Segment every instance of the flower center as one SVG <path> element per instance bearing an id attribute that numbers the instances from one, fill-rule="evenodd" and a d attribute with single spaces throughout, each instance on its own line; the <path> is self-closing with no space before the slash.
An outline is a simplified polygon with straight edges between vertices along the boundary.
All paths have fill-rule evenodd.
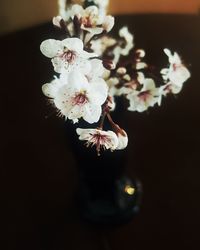
<path id="1" fill-rule="evenodd" d="M 68 50 L 65 48 L 63 53 L 59 56 L 62 60 L 67 61 L 69 63 L 73 63 L 74 62 L 76 57 L 76 53 L 74 51 Z"/>
<path id="2" fill-rule="evenodd" d="M 175 71 L 183 66 L 181 64 L 177 64 L 175 63 L 171 66 L 173 67 L 173 71 Z"/>
<path id="3" fill-rule="evenodd" d="M 82 23 L 84 27 L 89 28 L 91 28 L 93 26 L 92 23 L 91 19 L 88 15 L 87 17 L 82 18 L 81 23 Z"/>
<path id="4" fill-rule="evenodd" d="M 106 149 L 106 144 L 111 143 L 111 142 L 110 138 L 106 135 L 103 135 L 99 133 L 97 133 L 93 135 L 92 136 L 91 140 L 87 142 L 88 147 L 91 143 L 93 147 L 95 144 L 96 146 L 96 150 L 98 154 L 99 155 L 100 155 L 100 151 L 101 147 L 104 149 Z"/>
<path id="5" fill-rule="evenodd" d="M 147 91 L 144 91 L 138 94 L 138 96 L 142 101 L 146 102 L 151 95 L 150 90 L 145 90 Z"/>
<path id="6" fill-rule="evenodd" d="M 86 104 L 88 101 L 88 99 L 86 95 L 86 94 L 85 90 L 84 92 L 77 93 L 73 99 L 72 103 L 74 104 L 72 105 L 81 105 L 79 106 Z"/>

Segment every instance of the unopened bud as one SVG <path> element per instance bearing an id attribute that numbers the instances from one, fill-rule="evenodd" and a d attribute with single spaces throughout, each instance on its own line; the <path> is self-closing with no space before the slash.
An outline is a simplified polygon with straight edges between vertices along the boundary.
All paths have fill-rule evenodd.
<path id="1" fill-rule="evenodd" d="M 131 79 L 130 75 L 127 74 L 123 76 L 123 79 L 126 81 L 131 81 Z"/>
<path id="2" fill-rule="evenodd" d="M 121 67 L 117 69 L 117 73 L 121 75 L 122 75 L 126 74 L 127 70 L 125 69 L 127 68 Z"/>
<path id="3" fill-rule="evenodd" d="M 54 16 L 52 20 L 53 24 L 54 25 L 58 27 L 61 28 L 61 23 L 62 17 L 60 16 L 56 16 L 55 18 Z"/>
<path id="4" fill-rule="evenodd" d="M 145 51 L 141 49 L 137 49 L 139 50 L 136 50 L 136 53 L 139 58 L 143 58 L 145 55 Z"/>
<path id="5" fill-rule="evenodd" d="M 128 144 L 128 137 L 126 132 L 122 129 L 120 129 L 117 134 L 118 140 L 118 145 L 116 149 L 117 150 L 121 150 L 126 148 Z"/>
<path id="6" fill-rule="evenodd" d="M 103 65 L 106 69 L 111 70 L 115 69 L 116 65 L 115 64 L 112 60 L 103 60 Z"/>
<path id="7" fill-rule="evenodd" d="M 115 110 L 116 104 L 114 100 L 113 96 L 108 96 L 108 103 L 107 104 L 110 111 L 114 111 Z"/>

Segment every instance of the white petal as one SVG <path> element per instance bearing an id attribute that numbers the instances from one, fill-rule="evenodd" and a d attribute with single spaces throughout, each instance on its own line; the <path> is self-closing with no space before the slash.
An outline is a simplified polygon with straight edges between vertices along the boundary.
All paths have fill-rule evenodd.
<path id="1" fill-rule="evenodd" d="M 72 105 L 71 100 L 71 96 L 73 96 L 73 91 L 68 85 L 64 85 L 60 88 L 59 88 L 57 92 L 55 97 L 54 102 L 57 108 L 61 110 L 65 110 L 65 112 L 67 112 L 71 109 Z"/>
<path id="2" fill-rule="evenodd" d="M 169 69 L 168 68 L 164 68 L 159 72 L 164 75 L 165 75 L 169 73 Z"/>
<path id="3" fill-rule="evenodd" d="M 82 6 L 78 4 L 74 4 L 73 6 L 72 4 L 71 12 L 71 16 L 73 19 L 74 15 L 82 15 L 84 11 L 83 7 Z"/>
<path id="4" fill-rule="evenodd" d="M 126 148 L 128 144 L 128 137 L 125 131 L 124 130 L 125 134 L 125 135 L 118 134 L 118 145 L 116 149 L 117 150 L 121 150 Z"/>
<path id="5" fill-rule="evenodd" d="M 58 73 L 61 73 L 64 69 L 67 70 L 69 66 L 68 62 L 63 61 L 63 60 L 58 57 L 54 57 L 51 61 L 54 67 L 54 71 Z"/>
<path id="6" fill-rule="evenodd" d="M 87 129 L 77 128 L 76 131 L 79 136 L 79 139 L 82 140 L 89 140 L 91 138 L 91 134 L 94 134 L 95 130 L 93 129 Z"/>
<path id="7" fill-rule="evenodd" d="M 102 61 L 97 59 L 94 59 L 90 61 L 91 63 L 91 71 L 89 77 L 91 77 L 93 79 L 100 77 L 102 77 L 105 71 L 105 68 L 103 66 Z"/>
<path id="8" fill-rule="evenodd" d="M 92 36 L 100 34 L 103 32 L 103 28 L 100 27 L 88 28 L 84 26 L 81 26 L 82 29 L 87 31 L 91 33 Z M 89 40 L 89 38 L 86 39 Z"/>
<path id="9" fill-rule="evenodd" d="M 105 31 L 110 32 L 114 25 L 115 21 L 114 17 L 109 15 L 110 16 L 106 16 L 104 22 L 103 21 L 103 26 L 104 30 L 107 30 Z"/>
<path id="10" fill-rule="evenodd" d="M 165 48 L 164 51 L 165 54 L 170 58 L 172 55 L 171 51 L 169 49 Z"/>
<path id="11" fill-rule="evenodd" d="M 40 46 L 40 49 L 41 51 L 46 57 L 51 58 L 55 57 L 59 51 L 62 51 L 62 42 L 58 40 L 50 39 L 43 41 Z"/>
<path id="12" fill-rule="evenodd" d="M 74 107 L 73 105 L 70 111 L 69 112 L 68 117 L 70 120 L 77 121 L 75 120 L 82 118 L 80 117 L 84 117 L 85 113 L 85 108 L 84 106 L 76 105 Z"/>
<path id="13" fill-rule="evenodd" d="M 83 91 L 88 89 L 90 86 L 86 77 L 80 72 L 76 70 L 77 71 L 72 71 L 68 76 L 68 81 L 70 86 L 75 90 L 83 90 Z"/>
<path id="14" fill-rule="evenodd" d="M 97 54 L 95 53 L 90 53 L 86 51 L 83 50 L 80 55 L 81 58 L 89 59 L 90 58 L 97 57 Z"/>
<path id="15" fill-rule="evenodd" d="M 52 82 L 53 83 L 48 83 L 43 85 L 42 88 L 42 90 L 45 96 L 46 95 L 48 97 L 53 98 L 55 97 L 58 90 L 57 84 Z"/>
<path id="16" fill-rule="evenodd" d="M 143 73 L 142 72 L 138 72 L 138 75 L 137 80 L 138 80 L 140 84 L 144 84 L 145 80 L 145 77 Z"/>
<path id="17" fill-rule="evenodd" d="M 116 134 L 112 131 L 107 131 L 107 134 L 110 136 L 111 142 L 106 145 L 107 149 L 110 148 L 112 150 L 116 150 L 116 149 L 118 145 L 118 138 Z"/>
<path id="18" fill-rule="evenodd" d="M 97 7 L 93 5 L 94 6 L 90 6 L 85 9 L 85 15 L 88 16 L 97 16 L 98 14 L 98 8 Z"/>
<path id="19" fill-rule="evenodd" d="M 55 16 L 57 17 L 53 17 L 52 21 L 54 25 L 60 28 L 61 26 L 60 27 L 60 22 L 62 19 L 62 17 L 60 16 Z"/>
<path id="20" fill-rule="evenodd" d="M 67 49 L 81 53 L 83 50 L 83 45 L 84 47 L 82 40 L 81 40 L 78 38 L 68 38 L 62 41 L 63 48 L 65 46 Z"/>
<path id="21" fill-rule="evenodd" d="M 151 90 L 151 89 L 155 89 L 155 84 L 154 80 L 150 78 L 146 78 L 144 82 L 144 87 L 143 85 L 142 91 Z"/>
<path id="22" fill-rule="evenodd" d="M 86 122 L 90 123 L 90 124 L 98 122 L 100 118 L 102 111 L 102 110 L 101 106 L 93 104 L 92 106 L 92 104 L 88 104 L 85 108 L 86 108 L 86 110 L 85 114 L 83 118 Z"/>
<path id="23" fill-rule="evenodd" d="M 175 71 L 172 72 L 169 76 L 170 81 L 174 83 L 176 85 L 182 87 L 182 84 L 189 78 L 190 78 L 191 75 L 187 68 L 183 66 L 184 67 L 179 68 Z"/>
<path id="24" fill-rule="evenodd" d="M 106 101 L 108 94 L 108 87 L 104 80 L 103 79 L 99 79 L 95 81 L 96 82 L 91 83 L 91 88 L 89 93 L 91 102 L 94 103 L 98 104 L 96 105 L 101 105 Z"/>
<path id="25" fill-rule="evenodd" d="M 178 65 L 182 63 L 179 55 L 175 52 L 173 56 L 173 59 L 170 60 L 170 63 L 174 63 Z"/>

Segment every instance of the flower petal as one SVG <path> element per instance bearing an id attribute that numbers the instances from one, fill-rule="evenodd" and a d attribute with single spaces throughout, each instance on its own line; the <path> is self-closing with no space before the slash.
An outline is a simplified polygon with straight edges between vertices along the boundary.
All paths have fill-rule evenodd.
<path id="1" fill-rule="evenodd" d="M 84 114 L 83 119 L 87 122 L 91 124 L 94 123 L 98 122 L 100 118 L 102 111 L 102 109 L 100 105 L 91 104 L 87 104 L 89 105 L 86 105 L 85 109 L 86 108 L 85 116 Z"/>
<path id="2" fill-rule="evenodd" d="M 66 38 L 68 39 L 64 39 L 62 42 L 63 48 L 64 46 L 68 49 L 72 51 L 75 51 L 79 53 L 82 53 L 83 49 L 83 45 L 84 47 L 82 40 L 81 40 L 78 38 Z"/>
<path id="3" fill-rule="evenodd" d="M 58 40 L 50 39 L 43 41 L 40 46 L 40 49 L 41 51 L 46 57 L 51 58 L 55 57 L 59 51 L 62 51 L 62 42 Z"/>
<path id="4" fill-rule="evenodd" d="M 103 79 L 99 78 L 99 79 L 91 83 L 91 86 L 89 94 L 90 94 L 90 98 L 91 102 L 97 104 L 97 105 L 101 105 L 106 101 L 108 94 L 108 87 L 106 83 Z"/>

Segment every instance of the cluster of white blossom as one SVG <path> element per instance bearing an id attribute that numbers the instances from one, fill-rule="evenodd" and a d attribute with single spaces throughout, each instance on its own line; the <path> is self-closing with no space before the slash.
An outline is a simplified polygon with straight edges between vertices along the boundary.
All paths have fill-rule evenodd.
<path id="1" fill-rule="evenodd" d="M 129 31 L 127 27 L 120 29 L 118 38 L 113 38 L 107 34 L 114 27 L 114 18 L 106 14 L 106 10 L 108 5 L 109 0 L 81 0 L 78 4 L 73 1 L 59 0 L 59 16 L 53 18 L 53 24 L 64 32 L 66 36 L 64 40 L 58 40 L 50 39 L 43 41 L 40 48 L 42 53 L 47 57 L 50 58 L 54 68 L 55 76 L 52 82 L 44 84 L 42 88 L 43 92 L 51 101 L 57 109 L 60 114 L 74 123 L 78 123 L 81 118 L 90 124 L 97 124 L 96 128 L 77 128 L 76 132 L 79 136 L 79 139 L 86 141 L 86 145 L 95 146 L 99 155 L 101 149 L 120 150 L 126 148 L 128 143 L 128 138 L 127 133 L 112 120 L 111 113 L 116 107 L 115 96 L 124 96 L 129 102 L 128 110 L 140 112 L 146 111 L 150 107 L 157 105 L 161 105 L 162 97 L 171 94 L 178 94 L 181 90 L 185 81 L 190 77 L 190 73 L 181 60 L 179 56 L 175 51 L 174 55 L 169 49 L 164 49 L 164 53 L 168 56 L 169 63 L 168 67 L 160 70 L 160 75 L 150 78 L 149 75 L 154 75 L 149 66 L 144 60 L 145 55 L 145 51 L 141 49 L 135 49 L 134 41 L 134 37 Z M 104 125 L 105 118 L 109 121 L 112 130 L 104 131 Z M 158 86 L 155 80 L 159 78 L 164 83 Z"/>

